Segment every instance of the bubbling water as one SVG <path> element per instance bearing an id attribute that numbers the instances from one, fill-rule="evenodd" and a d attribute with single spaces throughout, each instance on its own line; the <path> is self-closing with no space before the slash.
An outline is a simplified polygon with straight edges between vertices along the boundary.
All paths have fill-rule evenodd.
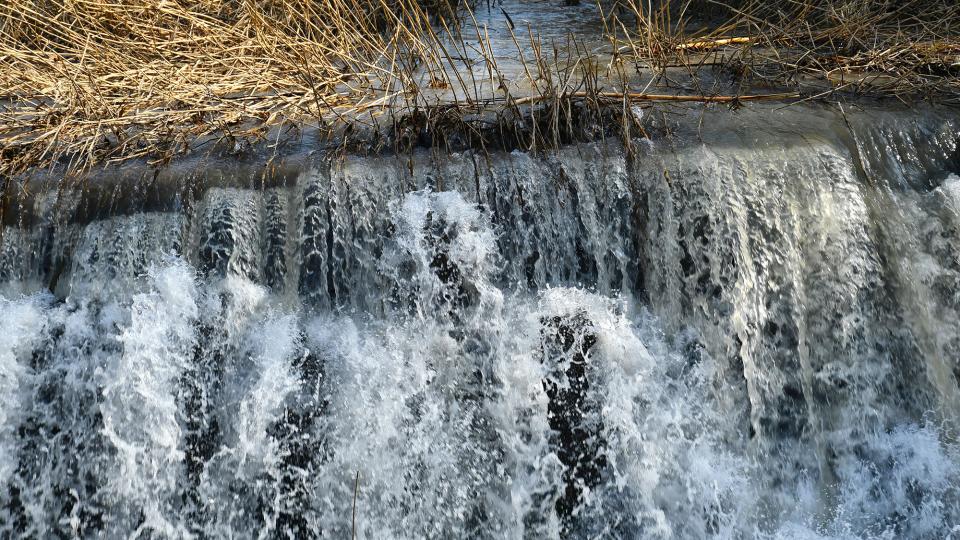
<path id="1" fill-rule="evenodd" d="M 487 171 L 463 174 L 467 159 L 456 156 L 415 185 L 401 178 L 397 168 L 373 161 L 304 172 L 293 187 L 253 190 L 210 187 L 186 211 L 134 213 L 48 228 L 6 228 L 0 253 L 0 537 L 272 538 L 276 537 L 445 538 L 924 538 L 960 536 L 960 446 L 956 443 L 960 358 L 960 178 L 946 171 L 957 145 L 937 130 L 894 131 L 882 125 L 860 134 L 856 169 L 850 151 L 828 141 L 754 149 L 750 155 L 706 146 L 667 154 L 645 147 L 644 166 L 595 145 L 538 158 L 522 153 L 500 155 Z"/>

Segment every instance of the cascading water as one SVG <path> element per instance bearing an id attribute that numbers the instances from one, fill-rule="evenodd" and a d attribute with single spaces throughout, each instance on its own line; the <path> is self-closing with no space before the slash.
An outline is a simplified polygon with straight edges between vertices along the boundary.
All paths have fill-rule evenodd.
<path id="1" fill-rule="evenodd" d="M 188 186 L 163 207 L 104 211 L 89 219 L 59 215 L 52 194 L 30 202 L 33 219 L 4 227 L 0 261 L 0 537 L 223 538 L 243 537 L 484 538 L 960 538 L 960 178 L 959 121 L 941 112 L 844 118 L 812 107 L 802 115 L 740 112 L 737 125 L 710 133 L 637 145 L 629 155 L 614 143 L 581 145 L 545 154 L 453 154 L 441 161 L 370 158 L 310 166 L 285 187 Z"/>

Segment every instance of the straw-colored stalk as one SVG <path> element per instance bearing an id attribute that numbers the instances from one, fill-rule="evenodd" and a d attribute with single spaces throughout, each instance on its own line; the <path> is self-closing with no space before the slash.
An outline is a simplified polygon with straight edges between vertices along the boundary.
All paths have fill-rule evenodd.
<path id="1" fill-rule="evenodd" d="M 960 101 L 960 11 L 953 0 L 791 0 L 787 2 L 698 0 L 600 0 L 599 22 L 610 41 L 608 68 L 603 73 L 598 57 L 572 36 L 563 43 L 543 43 L 534 30 L 511 32 L 524 81 L 511 85 L 493 52 L 486 29 L 476 23 L 468 2 L 451 0 L 10 0 L 0 5 L 0 178 L 64 162 L 69 172 L 82 172 L 97 164 L 141 158 L 160 165 L 209 141 L 226 142 L 239 152 L 280 127 L 312 127 L 329 134 L 346 125 L 375 122 L 392 126 L 395 143 L 413 140 L 416 129 L 442 141 L 444 128 L 474 135 L 494 118 L 528 118 L 519 144 L 527 149 L 560 144 L 573 128 L 574 105 L 598 118 L 619 102 L 624 139 L 631 137 L 629 104 L 638 101 L 695 101 L 734 104 L 752 99 L 795 99 L 803 81 L 820 81 L 827 89 L 806 97 L 827 97 L 840 91 L 871 95 Z M 688 88 L 654 92 L 660 81 L 671 81 L 670 69 L 686 74 Z M 630 88 L 638 73 L 649 72 L 647 88 Z M 745 90 L 757 86 L 774 89 L 758 97 Z"/>

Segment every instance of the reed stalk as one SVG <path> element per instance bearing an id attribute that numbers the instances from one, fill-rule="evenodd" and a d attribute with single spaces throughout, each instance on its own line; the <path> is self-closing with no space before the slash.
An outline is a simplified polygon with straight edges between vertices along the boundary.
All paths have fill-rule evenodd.
<path id="1" fill-rule="evenodd" d="M 158 167 L 211 142 L 238 154 L 259 143 L 278 144 L 267 136 L 282 126 L 335 135 L 354 125 L 391 132 L 394 146 L 410 145 L 427 132 L 433 141 L 448 140 L 444 128 L 473 137 L 492 122 L 506 122 L 496 129 L 515 130 L 518 119 L 526 119 L 520 146 L 533 149 L 564 143 L 576 112 L 606 119 L 603 108 L 620 107 L 623 125 L 610 129 L 630 137 L 628 103 L 643 101 L 737 103 L 760 99 L 795 100 L 861 96 L 960 103 L 960 11 L 953 0 L 786 0 L 778 3 L 755 0 L 599 0 L 598 26 L 607 34 L 608 50 L 591 52 L 573 35 L 561 43 L 545 43 L 533 27 L 511 29 L 523 81 L 510 81 L 491 46 L 488 30 L 477 24 L 470 4 L 453 0 L 8 0 L 0 5 L 0 178 L 58 165 L 75 175 L 96 166 L 140 159 Z M 676 72 L 685 75 L 686 85 L 669 85 Z"/>

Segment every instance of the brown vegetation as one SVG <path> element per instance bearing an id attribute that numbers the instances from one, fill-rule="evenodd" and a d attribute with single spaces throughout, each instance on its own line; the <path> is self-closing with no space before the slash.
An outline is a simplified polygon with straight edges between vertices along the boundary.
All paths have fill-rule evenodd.
<path id="1" fill-rule="evenodd" d="M 599 111 L 603 108 L 619 109 L 626 126 L 630 102 L 669 100 L 737 103 L 749 99 L 788 99 L 864 95 L 960 102 L 960 12 L 954 0 L 808 0 L 719 2 L 712 0 L 601 0 L 602 25 L 610 43 L 602 71 L 596 53 L 587 53 L 572 36 L 565 44 L 545 46 L 534 32 L 513 36 L 528 91 L 522 96 L 511 92 L 480 26 L 461 24 L 474 18 L 469 5 L 437 0 L 10 0 L 0 5 L 0 175 L 10 176 L 33 168 L 65 162 L 68 171 L 84 171 L 93 165 L 139 158 L 158 164 L 213 140 L 241 150 L 251 142 L 309 125 L 325 133 L 378 118 L 392 130 L 394 145 L 411 138 L 404 130 L 441 130 L 451 126 L 468 137 L 485 125 L 501 126 L 533 117 L 523 145 L 530 147 L 561 141 L 562 124 L 571 124 L 575 108 Z M 685 85 L 669 85 L 678 74 L 685 76 Z M 645 87 L 630 86 L 643 79 Z"/>
<path id="2" fill-rule="evenodd" d="M 405 0 L 255 0 L 11 0 L 0 5 L 0 134 L 3 162 L 0 173 L 10 173 L 39 164 L 55 163 L 62 155 L 72 159 L 71 169 L 82 169 L 96 162 L 143 157 L 162 161 L 185 150 L 190 144 L 209 135 L 241 141 L 262 136 L 269 126 L 328 118 L 344 107 L 369 107 L 383 99 L 384 90 L 402 85 L 410 64 L 431 58 L 420 37 L 431 26 L 420 4 Z"/>
<path id="3" fill-rule="evenodd" d="M 615 16 L 613 26 L 620 28 L 622 37 L 614 37 L 619 49 L 647 62 L 654 68 L 671 65 L 714 66 L 751 85 L 793 86 L 823 82 L 824 90 L 817 97 L 839 94 L 896 98 L 902 101 L 923 99 L 960 104 L 960 5 L 954 0 L 745 0 L 726 2 L 719 0 L 693 0 L 665 2 L 656 10 L 648 0 L 627 0 L 634 27 Z M 709 11 L 716 24 L 696 22 L 694 14 Z"/>

